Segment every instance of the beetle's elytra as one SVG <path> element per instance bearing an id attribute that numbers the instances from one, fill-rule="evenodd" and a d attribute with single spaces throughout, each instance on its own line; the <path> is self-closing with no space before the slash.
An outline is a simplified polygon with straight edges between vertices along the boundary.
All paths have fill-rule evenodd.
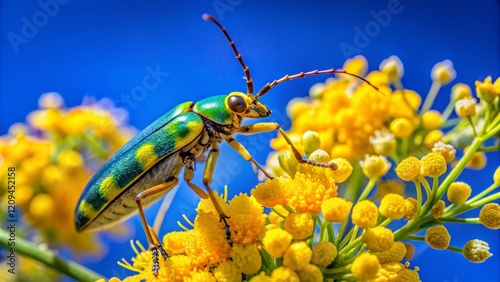
<path id="1" fill-rule="evenodd" d="M 299 162 L 336 169 L 335 163 L 320 163 L 303 159 L 279 125 L 273 122 L 263 122 L 245 126 L 241 126 L 243 118 L 258 118 L 270 116 L 271 112 L 259 99 L 276 85 L 289 80 L 320 74 L 342 73 L 358 77 L 372 86 L 367 80 L 345 71 L 333 69 L 304 72 L 294 75 L 288 75 L 265 85 L 253 96 L 254 88 L 249 69 L 245 64 L 234 43 L 225 29 L 214 17 L 204 14 L 203 19 L 215 23 L 226 37 L 245 73 L 247 92 L 232 92 L 226 95 L 214 96 L 195 102 L 186 102 L 176 106 L 135 136 L 109 159 L 88 182 L 81 196 L 75 212 L 75 223 L 77 231 L 102 229 L 123 220 L 138 211 L 153 255 L 153 272 L 157 275 L 159 267 L 159 251 L 166 260 L 167 255 L 145 218 L 144 207 L 166 194 L 179 182 L 178 174 L 184 169 L 183 179 L 196 194 L 203 198 L 210 198 L 224 222 L 227 217 L 215 199 L 216 195 L 210 186 L 215 166 L 219 153 L 218 144 L 225 141 L 245 159 L 251 162 L 268 177 L 270 176 L 259 163 L 255 161 L 245 148 L 231 136 L 237 133 L 250 134 L 278 130 L 289 144 L 295 157 Z M 208 152 L 203 177 L 204 189 L 192 182 L 196 158 Z"/>

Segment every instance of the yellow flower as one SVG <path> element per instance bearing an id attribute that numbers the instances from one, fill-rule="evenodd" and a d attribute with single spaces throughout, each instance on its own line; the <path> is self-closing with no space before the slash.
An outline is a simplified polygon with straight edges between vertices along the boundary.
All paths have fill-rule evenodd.
<path id="1" fill-rule="evenodd" d="M 66 150 L 59 153 L 57 160 L 57 162 L 62 169 L 65 169 L 70 171 L 73 170 L 77 169 L 83 166 L 83 159 L 81 155 L 77 152 L 72 150 Z"/>
<path id="2" fill-rule="evenodd" d="M 443 140 L 444 134 L 442 131 L 436 130 L 432 130 L 425 135 L 424 139 L 424 143 L 427 148 L 430 149 L 434 148 L 436 143 L 440 142 Z"/>
<path id="3" fill-rule="evenodd" d="M 406 181 L 411 181 L 415 179 L 419 176 L 421 168 L 421 164 L 419 160 L 415 157 L 411 156 L 405 159 L 398 164 L 395 170 L 397 175 L 403 180 Z"/>
<path id="4" fill-rule="evenodd" d="M 488 203 L 481 208 L 479 215 L 479 222 L 489 229 L 500 229 L 500 206 L 496 203 Z"/>
<path id="5" fill-rule="evenodd" d="M 445 60 L 441 62 L 440 62 L 435 65 L 431 71 L 431 77 L 434 81 L 438 81 L 441 85 L 444 85 L 449 83 L 456 77 L 456 73 L 453 64 L 450 60 Z"/>
<path id="6" fill-rule="evenodd" d="M 330 157 L 328 153 L 325 151 L 321 149 L 317 149 L 310 154 L 308 159 L 311 160 L 318 162 L 322 162 L 327 163 L 330 161 Z"/>
<path id="7" fill-rule="evenodd" d="M 458 116 L 462 118 L 473 117 L 476 115 L 476 99 L 471 97 L 464 97 L 456 102 L 455 105 L 455 110 Z"/>
<path id="8" fill-rule="evenodd" d="M 284 207 L 280 205 L 276 205 L 270 213 L 268 218 L 271 223 L 274 224 L 278 225 L 282 222 L 284 221 L 284 217 L 285 217 L 290 213 Z M 267 225 L 266 228 L 270 226 L 268 225 Z M 278 214 L 279 212 L 279 216 Z"/>
<path id="9" fill-rule="evenodd" d="M 31 202 L 29 206 L 29 211 L 30 215 L 34 217 L 36 224 L 41 224 L 46 226 L 43 221 L 51 218 L 54 212 L 57 208 L 51 195 L 43 193 L 44 194 L 39 194 L 34 197 Z M 47 223 L 49 222 L 44 222 Z"/>
<path id="10" fill-rule="evenodd" d="M 402 77 L 404 73 L 404 69 L 403 65 L 401 61 L 398 57 L 393 55 L 386 59 L 382 61 L 379 67 L 379 68 L 382 72 L 386 73 L 391 81 L 397 81 Z"/>
<path id="11" fill-rule="evenodd" d="M 214 276 L 207 270 L 200 270 L 191 273 L 191 277 L 188 277 L 183 280 L 186 282 L 216 282 L 216 280 Z"/>
<path id="12" fill-rule="evenodd" d="M 490 247 L 489 246 L 486 242 L 476 239 L 467 242 L 464 247 L 462 252 L 465 258 L 471 262 L 476 263 L 481 263 L 485 261 L 487 259 L 493 255 L 489 252 Z"/>
<path id="13" fill-rule="evenodd" d="M 415 252 L 415 248 L 413 244 L 406 242 L 404 244 L 406 248 L 407 251 L 406 252 L 405 256 L 406 260 L 409 260 L 414 257 L 413 256 Z"/>
<path id="14" fill-rule="evenodd" d="M 444 124 L 444 121 L 440 112 L 433 110 L 431 110 L 424 113 L 423 112 L 422 119 L 422 126 L 427 130 L 432 130 L 436 129 L 440 127 Z"/>
<path id="15" fill-rule="evenodd" d="M 432 148 L 432 152 L 436 152 L 442 155 L 445 159 L 447 163 L 449 163 L 454 160 L 454 159 L 456 155 L 456 151 L 452 145 L 449 145 L 444 143 L 440 141 L 434 143 L 434 147 Z"/>
<path id="16" fill-rule="evenodd" d="M 388 179 L 390 180 L 380 182 L 379 186 L 378 187 L 378 192 L 377 196 L 381 199 L 385 197 L 386 195 L 391 193 L 392 194 L 404 195 L 405 184 L 396 180 L 392 179 Z"/>
<path id="17" fill-rule="evenodd" d="M 194 229 L 189 231 L 186 237 L 185 243 L 185 252 L 192 260 L 193 265 L 197 267 L 202 267 L 208 264 L 215 264 L 223 261 L 229 258 L 231 249 L 227 241 L 224 223 L 220 221 L 219 215 L 211 212 L 202 212 L 204 211 L 198 213 L 194 223 Z"/>
<path id="18" fill-rule="evenodd" d="M 351 175 L 353 168 L 351 164 L 345 159 L 341 158 L 336 158 L 331 161 L 337 165 L 337 169 L 332 173 L 332 177 L 336 183 L 341 183 L 345 181 Z"/>
<path id="19" fill-rule="evenodd" d="M 360 281 L 370 280 L 375 278 L 380 268 L 380 264 L 377 257 L 375 255 L 367 253 L 363 253 L 357 256 L 352 265 L 351 271 L 356 278 Z"/>
<path id="20" fill-rule="evenodd" d="M 421 102 L 421 98 L 419 94 L 411 90 L 406 89 L 402 90 L 398 90 L 394 91 L 390 98 L 391 100 L 391 105 L 388 109 L 391 117 L 398 118 L 404 118 L 411 119 L 416 115 L 416 111 L 419 107 Z"/>
<path id="21" fill-rule="evenodd" d="M 405 219 L 411 219 L 416 215 L 417 207 L 417 200 L 413 198 L 406 198 L 405 200 L 406 212 L 404 216 Z"/>
<path id="22" fill-rule="evenodd" d="M 391 131 L 396 137 L 405 139 L 411 136 L 414 130 L 415 129 L 413 124 L 409 119 L 405 118 L 401 117 L 403 118 L 397 118 L 390 123 L 390 129 Z"/>
<path id="23" fill-rule="evenodd" d="M 47 93 L 42 94 L 38 101 L 38 104 L 40 108 L 58 108 L 64 105 L 64 101 L 60 94 L 56 92 L 49 92 Z"/>
<path id="24" fill-rule="evenodd" d="M 375 253 L 380 263 L 383 264 L 389 262 L 400 262 L 405 256 L 407 252 L 407 250 L 403 242 L 396 241 L 389 250 Z"/>
<path id="25" fill-rule="evenodd" d="M 315 224 L 311 214 L 307 213 L 292 213 L 287 216 L 284 222 L 284 227 L 287 232 L 292 235 L 293 239 L 304 239 L 312 235 L 314 230 L 314 226 Z"/>
<path id="26" fill-rule="evenodd" d="M 163 246 L 169 255 L 178 255 L 184 253 L 184 244 L 183 244 L 186 239 L 188 232 L 181 231 L 183 232 L 171 232 L 166 234 L 163 238 Z"/>
<path id="27" fill-rule="evenodd" d="M 227 220 L 230 227 L 232 242 L 239 244 L 253 244 L 257 241 L 264 224 L 264 218 L 262 217 L 263 207 L 258 203 L 254 197 L 249 197 L 245 194 L 241 194 L 235 197 L 230 201 L 231 217 Z"/>
<path id="28" fill-rule="evenodd" d="M 312 262 L 317 265 L 323 268 L 326 267 L 334 261 L 337 255 L 337 247 L 332 243 L 328 241 L 320 241 L 313 246 L 312 251 Z"/>
<path id="29" fill-rule="evenodd" d="M 367 230 L 364 234 L 362 238 L 363 243 L 365 243 L 370 251 L 379 252 L 384 252 L 389 250 L 393 246 L 394 242 L 394 235 L 390 229 L 383 227 L 378 226 Z"/>
<path id="30" fill-rule="evenodd" d="M 446 165 L 446 161 L 442 155 L 438 153 L 434 152 L 431 152 L 424 156 L 421 160 L 422 168 L 421 166 L 423 176 L 428 176 L 434 178 L 436 178 L 440 176 L 445 173 L 447 168 Z"/>
<path id="31" fill-rule="evenodd" d="M 416 282 L 420 282 L 420 278 L 417 271 L 409 269 L 404 265 L 398 262 L 390 262 L 382 264 L 380 269 L 374 282 L 391 281 L 401 281 Z"/>
<path id="32" fill-rule="evenodd" d="M 374 136 L 370 136 L 369 139 L 370 144 L 372 145 L 376 154 L 379 154 L 388 156 L 392 155 L 395 151 L 396 147 L 396 142 L 395 135 L 386 129 L 380 129 L 382 130 L 377 130 L 374 132 Z"/>
<path id="33" fill-rule="evenodd" d="M 223 262 L 213 270 L 213 275 L 218 282 L 223 282 L 240 281 L 241 279 L 241 271 L 237 265 L 233 261 L 229 260 Z"/>
<path id="34" fill-rule="evenodd" d="M 260 183 L 251 191 L 251 195 L 262 205 L 266 207 L 273 207 L 277 205 L 282 205 L 286 203 L 285 193 L 286 193 L 287 186 L 291 185 L 292 180 L 287 177 L 280 176 L 280 177 L 269 179 L 262 183 Z"/>
<path id="35" fill-rule="evenodd" d="M 313 152 L 319 149 L 320 147 L 320 140 L 319 135 L 317 132 L 308 130 L 302 136 L 301 142 L 304 149 L 305 154 L 308 156 Z"/>
<path id="36" fill-rule="evenodd" d="M 287 187 L 286 201 L 286 205 L 303 212 L 308 212 L 315 213 L 319 211 L 322 202 L 326 199 L 336 197 L 338 188 L 334 181 L 332 173 L 334 172 L 329 168 L 318 167 L 306 164 L 298 164 L 295 176 L 291 185 Z"/>
<path id="37" fill-rule="evenodd" d="M 487 102 L 491 102 L 496 97 L 500 95 L 498 92 L 496 92 L 494 87 L 492 83 L 492 78 L 493 77 L 489 76 L 483 81 L 485 82 L 476 81 L 475 83 L 477 96 L 482 100 L 486 101 Z"/>
<path id="38" fill-rule="evenodd" d="M 453 86 L 451 91 L 452 93 L 452 100 L 459 100 L 466 97 L 470 97 L 472 96 L 472 92 L 470 87 L 466 84 L 462 83 L 457 83 L 457 84 Z"/>
<path id="39" fill-rule="evenodd" d="M 328 199 L 321 204 L 321 209 L 323 216 L 327 221 L 334 222 L 341 222 L 347 218 L 352 207 L 353 203 L 345 199 L 336 197 L 337 198 L 332 198 Z"/>
<path id="40" fill-rule="evenodd" d="M 364 160 L 360 161 L 360 165 L 365 175 L 366 176 L 371 179 L 377 179 L 383 176 L 387 173 L 391 166 L 391 164 L 387 159 L 386 157 L 382 156 L 378 156 L 374 155 L 370 156 L 366 154 Z"/>
<path id="41" fill-rule="evenodd" d="M 299 276 L 298 275 L 295 271 L 288 267 L 284 266 L 280 266 L 272 271 L 271 276 L 273 282 L 299 282 L 300 280 Z"/>
<path id="42" fill-rule="evenodd" d="M 393 219 L 399 219 L 403 217 L 407 212 L 407 207 L 405 203 L 405 199 L 401 195 L 395 194 L 388 194 L 383 198 L 382 198 L 379 209 L 380 213 L 384 216 Z"/>
<path id="43" fill-rule="evenodd" d="M 471 187 L 466 183 L 462 182 L 455 182 L 451 183 L 447 191 L 447 196 L 448 200 L 454 204 L 458 204 L 457 205 L 465 203 L 470 196 L 472 191 Z"/>
<path id="44" fill-rule="evenodd" d="M 259 273 L 259 275 L 254 276 L 248 281 L 251 282 L 271 282 L 273 281 L 271 277 L 267 276 L 266 275 L 263 271 Z"/>
<path id="45" fill-rule="evenodd" d="M 484 152 L 475 152 L 472 156 L 472 157 L 467 164 L 467 167 L 477 170 L 481 170 L 482 169 L 486 166 L 487 160 L 486 156 Z M 468 148 L 467 147 L 464 151 L 464 153 L 466 153 Z"/>
<path id="46" fill-rule="evenodd" d="M 264 249 L 272 256 L 276 258 L 281 258 L 290 245 L 292 239 L 292 235 L 281 229 L 278 228 L 270 230 L 266 232 L 262 242 Z"/>
<path id="47" fill-rule="evenodd" d="M 247 275 L 251 275 L 257 273 L 261 267 L 262 263 L 260 254 L 258 248 L 256 244 L 249 244 L 245 245 L 235 244 L 232 249 L 231 256 L 234 263 L 241 271 L 243 273 Z"/>
<path id="48" fill-rule="evenodd" d="M 445 203 L 443 200 L 439 200 L 431 209 L 430 214 L 435 218 L 439 218 L 443 216 L 445 207 Z"/>
<path id="49" fill-rule="evenodd" d="M 442 225 L 436 225 L 438 226 L 431 227 L 426 230 L 425 239 L 426 243 L 431 247 L 435 249 L 442 250 L 447 249 L 450 243 L 451 237 L 446 228 Z"/>
<path id="50" fill-rule="evenodd" d="M 312 251 L 309 247 L 307 243 L 303 241 L 299 241 L 301 242 L 292 243 L 289 247 L 285 252 L 283 256 L 283 265 L 284 265 L 296 271 L 300 270 L 310 263 L 312 256 Z"/>
<path id="51" fill-rule="evenodd" d="M 322 271 L 315 265 L 309 264 L 304 267 L 298 272 L 299 276 L 301 282 L 322 282 L 324 277 Z"/>
<path id="52" fill-rule="evenodd" d="M 495 171 L 493 177 L 494 184 L 498 186 L 500 185 L 500 165 Z"/>
<path id="53" fill-rule="evenodd" d="M 364 200 L 359 202 L 354 206 L 352 214 L 352 222 L 362 228 L 370 228 L 375 226 L 377 222 L 378 216 L 378 210 L 376 205 L 372 202 L 368 200 Z"/>

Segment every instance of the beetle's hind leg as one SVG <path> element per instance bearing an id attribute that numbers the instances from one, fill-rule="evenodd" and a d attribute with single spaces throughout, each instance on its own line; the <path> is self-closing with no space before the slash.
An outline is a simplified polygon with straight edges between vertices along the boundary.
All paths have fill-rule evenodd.
<path id="1" fill-rule="evenodd" d="M 143 191 L 138 194 L 135 199 L 137 204 L 139 213 L 143 227 L 145 231 L 149 246 L 149 250 L 152 252 L 153 266 L 152 270 L 155 277 L 158 273 L 159 269 L 159 252 L 163 257 L 165 259 L 169 258 L 167 253 L 162 246 L 160 241 L 157 235 L 151 227 L 147 223 L 142 202 L 148 198 L 167 192 L 173 188 L 178 183 L 178 179 L 172 176 L 165 182 Z"/>

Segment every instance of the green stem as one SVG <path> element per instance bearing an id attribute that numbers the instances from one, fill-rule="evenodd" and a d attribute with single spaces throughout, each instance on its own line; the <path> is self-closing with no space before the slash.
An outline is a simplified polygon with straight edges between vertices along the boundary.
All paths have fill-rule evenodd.
<path id="1" fill-rule="evenodd" d="M 41 250 L 32 243 L 22 238 L 17 237 L 15 240 L 15 251 L 22 255 L 24 255 L 40 262 L 78 281 L 95 281 L 103 277 L 96 273 L 72 261 L 65 259 L 63 259 L 58 256 L 51 250 Z M 7 230 L 0 229 L 0 245 L 2 245 L 9 249 L 13 247 L 9 245 L 9 239 L 11 234 L 6 231 Z"/>
<path id="2" fill-rule="evenodd" d="M 452 170 L 443 181 L 439 187 L 436 197 L 439 199 L 443 196 L 452 182 L 456 180 L 456 179 L 463 170 L 467 163 L 469 162 L 473 155 L 482 144 L 484 142 L 483 138 L 477 137 L 472 142 L 468 150 Z"/>
<path id="3" fill-rule="evenodd" d="M 446 217 L 442 217 L 444 218 L 439 218 L 439 220 L 445 222 L 462 223 L 468 223 L 477 224 L 479 219 L 477 218 L 462 218 Z"/>
<path id="4" fill-rule="evenodd" d="M 450 246 L 446 249 L 460 254 L 464 253 L 463 252 L 463 249 L 461 248 Z"/>
<path id="5" fill-rule="evenodd" d="M 482 198 L 492 191 L 498 187 L 499 186 L 494 183 L 493 184 L 489 186 L 489 187 L 482 191 L 478 194 L 472 198 L 467 201 L 467 202 L 472 203 Z"/>
<path id="6" fill-rule="evenodd" d="M 422 115 L 426 112 L 429 111 L 441 87 L 441 83 L 439 81 L 435 80 L 432 84 L 430 89 L 426 97 L 422 107 L 420 111 L 420 115 Z"/>
<path id="7" fill-rule="evenodd" d="M 417 203 L 417 208 L 415 216 L 415 220 L 416 219 L 421 215 L 422 199 L 422 190 L 420 185 L 420 181 L 416 180 L 417 181 L 414 181 L 416 187 Z"/>
<path id="8" fill-rule="evenodd" d="M 480 132 L 480 136 L 483 136 L 487 129 L 491 120 L 491 115 L 493 110 L 493 106 L 491 103 L 487 103 L 486 106 L 486 111 L 483 126 Z"/>
<path id="9" fill-rule="evenodd" d="M 359 202 L 358 203 L 366 198 L 372 190 L 376 183 L 378 179 L 370 179 L 368 183 L 360 196 L 357 202 Z"/>
<path id="10" fill-rule="evenodd" d="M 457 101 L 452 98 L 447 106 L 443 112 L 442 116 L 443 120 L 443 121 L 447 122 L 449 117 L 453 111 L 455 107 L 455 102 Z"/>
<path id="11" fill-rule="evenodd" d="M 338 244 L 342 238 L 343 234 L 345 230 L 345 228 L 347 224 L 347 218 L 343 220 L 340 227 L 336 237 L 335 236 L 334 245 L 336 245 L 337 247 L 339 246 Z"/>
<path id="12" fill-rule="evenodd" d="M 469 123 L 472 128 L 473 133 L 476 138 L 478 135 L 476 131 L 474 123 L 471 117 L 469 116 L 467 116 L 467 119 Z"/>

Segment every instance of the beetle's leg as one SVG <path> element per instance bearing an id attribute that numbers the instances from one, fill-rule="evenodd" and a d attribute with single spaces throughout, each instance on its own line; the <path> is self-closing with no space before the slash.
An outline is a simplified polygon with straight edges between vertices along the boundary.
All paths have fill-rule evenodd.
<path id="1" fill-rule="evenodd" d="M 165 259 L 168 257 L 160 242 L 158 242 L 157 236 L 154 232 L 149 226 L 146 220 L 145 216 L 142 202 L 146 199 L 153 196 L 171 189 L 178 183 L 178 179 L 175 177 L 171 177 L 164 183 L 160 184 L 148 189 L 141 192 L 136 196 L 135 200 L 137 204 L 139 213 L 146 235 L 149 244 L 149 248 L 152 252 L 153 260 L 153 273 L 155 276 L 158 274 L 159 266 L 159 257 L 158 250 Z"/>
<path id="2" fill-rule="evenodd" d="M 225 213 L 217 199 L 217 195 L 215 193 L 210 187 L 215 166 L 219 153 L 216 142 L 214 144 L 207 157 L 203 177 L 203 182 L 206 188 L 207 192 L 195 184 L 191 182 L 194 176 L 194 167 L 193 162 L 187 162 L 184 173 L 184 178 L 189 187 L 198 194 L 201 198 L 205 199 L 210 198 L 215 208 L 219 214 L 221 221 L 224 221 L 226 228 L 226 233 L 228 241 L 231 245 L 229 226 L 227 223 L 226 219 L 229 218 Z"/>
<path id="3" fill-rule="evenodd" d="M 195 184 L 191 182 L 194 177 L 194 166 L 192 161 L 191 161 L 186 164 L 184 171 L 184 179 L 185 181 L 188 185 L 200 198 L 205 199 L 209 198 L 209 196 L 207 192 L 206 192 L 201 188 Z"/>
<path id="4" fill-rule="evenodd" d="M 231 137 L 226 137 L 225 140 L 231 147 L 235 150 L 246 160 L 251 162 L 261 171 L 262 171 L 267 178 L 272 179 L 272 176 L 265 170 L 263 166 L 260 165 L 250 154 L 243 145 Z"/>
<path id="5" fill-rule="evenodd" d="M 337 165 L 332 162 L 318 162 L 310 160 L 304 159 L 303 160 L 302 156 L 295 147 L 286 133 L 280 126 L 278 123 L 272 122 L 261 122 L 263 123 L 258 123 L 251 125 L 246 126 L 242 126 L 235 131 L 244 134 L 251 134 L 258 133 L 267 132 L 275 130 L 278 130 L 285 140 L 290 147 L 296 159 L 299 163 L 305 163 L 317 166 L 324 167 L 328 167 L 333 170 L 337 170 Z"/>

